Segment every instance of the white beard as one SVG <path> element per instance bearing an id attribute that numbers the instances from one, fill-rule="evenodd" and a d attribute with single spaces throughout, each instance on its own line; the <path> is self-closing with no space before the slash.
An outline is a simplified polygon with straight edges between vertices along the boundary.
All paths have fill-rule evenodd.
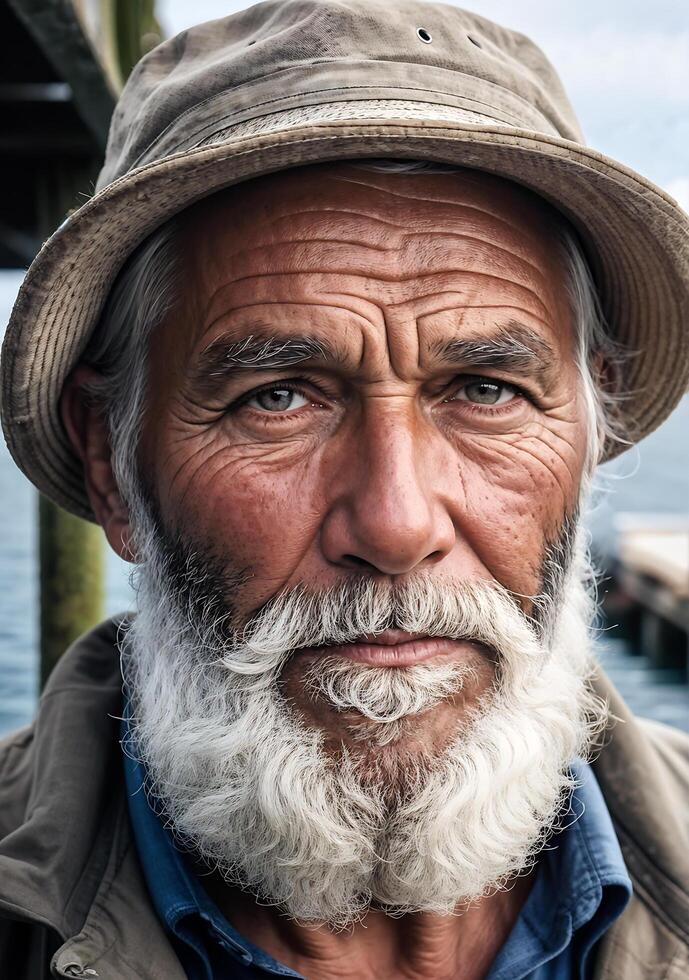
<path id="1" fill-rule="evenodd" d="M 273 599 L 244 631 L 234 633 L 190 603 L 186 607 L 171 585 L 156 533 L 150 525 L 139 580 L 138 614 L 123 641 L 123 670 L 132 706 L 132 750 L 148 768 L 150 787 L 179 841 L 221 872 L 227 880 L 282 908 L 294 919 L 343 927 L 359 919 L 373 903 L 395 914 L 420 910 L 448 914 L 501 886 L 531 864 L 554 824 L 572 785 L 569 763 L 588 749 L 604 722 L 604 710 L 588 689 L 590 600 L 582 581 L 584 559 L 580 548 L 560 589 L 559 611 L 544 642 L 504 589 L 480 584 L 437 583 L 432 576 L 420 576 L 393 594 L 367 581 L 312 596 L 299 589 Z M 292 649 L 345 642 L 392 624 L 413 633 L 476 639 L 496 652 L 496 681 L 493 690 L 476 705 L 449 746 L 435 760 L 398 757 L 396 765 L 403 778 L 392 794 L 384 779 L 362 771 L 355 746 L 334 757 L 324 751 L 322 731 L 307 726 L 281 693 L 280 675 Z M 437 662 L 402 668 L 378 668 L 327 657 L 310 669 L 306 687 L 337 710 L 357 710 L 362 725 L 353 727 L 390 757 L 406 721 L 458 692 L 466 681 L 467 669 Z"/>

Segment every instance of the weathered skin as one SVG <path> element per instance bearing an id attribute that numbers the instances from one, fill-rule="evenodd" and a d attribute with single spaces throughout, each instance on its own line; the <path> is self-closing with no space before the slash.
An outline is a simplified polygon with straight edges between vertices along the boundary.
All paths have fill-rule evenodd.
<path id="1" fill-rule="evenodd" d="M 364 573 L 397 580 L 422 569 L 442 579 L 496 580 L 521 597 L 525 612 L 539 587 L 539 568 L 544 547 L 576 505 L 585 454 L 585 430 L 564 274 L 550 210 L 513 186 L 485 175 L 380 175 L 342 165 L 284 173 L 255 181 L 196 206 L 186 222 L 182 300 L 157 333 L 150 357 L 150 389 L 141 450 L 144 473 L 165 525 L 251 574 L 234 599 L 241 616 L 248 616 L 279 590 L 302 583 L 313 590 Z M 373 912 L 347 935 L 303 928 L 215 883 L 215 897 L 241 931 L 308 978 L 477 978 L 484 975 L 515 920 L 529 886 L 524 879 L 512 890 L 489 897 L 457 919 L 418 914 L 398 921 Z M 128 523 L 110 468 L 106 434 L 101 419 L 79 395 L 90 369 L 77 369 L 63 399 L 66 424 L 84 463 L 92 506 L 114 550 L 127 559 Z M 311 360 L 282 369 L 245 371 L 227 379 L 209 378 L 200 355 L 225 335 L 233 342 L 247 335 L 306 336 L 330 344 L 338 363 Z M 439 360 L 438 348 L 450 340 L 489 339 L 517 324 L 529 330 L 540 353 L 537 368 L 487 368 Z M 412 736 L 427 751 L 437 751 L 455 727 L 464 705 L 452 701 L 422 715 Z M 300 682 L 303 661 L 293 658 L 284 683 L 311 725 L 321 725 L 334 741 L 344 736 L 335 713 L 309 700 Z M 290 380 L 298 391 L 289 407 L 277 413 L 247 393 Z M 492 667 L 478 651 L 459 644 L 446 654 L 473 660 L 478 677 L 466 696 L 473 700 L 492 680 Z M 476 403 L 475 375 L 501 382 L 498 404 Z"/>

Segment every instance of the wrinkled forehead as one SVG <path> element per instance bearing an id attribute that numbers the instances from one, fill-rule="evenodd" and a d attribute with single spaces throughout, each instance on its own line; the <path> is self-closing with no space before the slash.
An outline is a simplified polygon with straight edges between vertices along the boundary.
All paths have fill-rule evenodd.
<path id="1" fill-rule="evenodd" d="M 447 173 L 378 171 L 363 164 L 348 162 L 295 168 L 258 178 L 221 191 L 187 209 L 182 218 L 187 257 L 204 265 L 261 243 L 277 245 L 323 234 L 322 244 L 337 242 L 376 246 L 398 251 L 410 237 L 423 235 L 472 237 L 479 248 L 482 238 L 508 241 L 518 255 L 549 266 L 553 261 L 553 247 L 559 240 L 566 219 L 543 199 L 522 186 L 487 173 L 465 169 Z"/>
<path id="2" fill-rule="evenodd" d="M 561 240 L 565 220 L 546 202 L 521 186 L 478 171 L 399 173 L 375 170 L 365 164 L 343 163 L 300 168 L 265 176 L 216 194 L 191 208 L 180 219 L 184 272 L 179 300 L 193 306 L 195 330 L 203 331 L 234 306 L 302 296 L 321 299 L 325 307 L 335 294 L 358 297 L 384 309 L 401 309 L 413 319 L 443 305 L 451 292 L 460 306 L 519 303 L 520 290 L 536 321 L 569 333 L 569 303 L 566 286 L 567 274 Z M 473 295 L 458 293 L 458 276 L 472 276 L 466 287 Z"/>

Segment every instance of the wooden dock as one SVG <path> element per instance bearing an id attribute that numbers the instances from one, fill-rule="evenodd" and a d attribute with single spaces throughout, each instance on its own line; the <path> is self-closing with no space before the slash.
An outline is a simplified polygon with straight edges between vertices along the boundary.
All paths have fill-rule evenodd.
<path id="1" fill-rule="evenodd" d="M 654 667 L 683 670 L 686 681 L 689 664 L 689 516 L 633 514 L 619 514 L 615 520 L 617 548 L 609 563 L 610 579 L 603 588 L 603 611 L 619 635 L 628 640 L 631 649 L 647 658 Z"/>

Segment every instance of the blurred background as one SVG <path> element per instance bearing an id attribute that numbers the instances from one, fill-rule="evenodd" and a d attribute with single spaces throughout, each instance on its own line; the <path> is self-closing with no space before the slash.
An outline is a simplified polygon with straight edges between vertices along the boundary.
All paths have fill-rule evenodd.
<path id="1" fill-rule="evenodd" d="M 161 40 L 201 21 L 222 17 L 249 4 L 217 0 L 0 0 L 0 333 L 4 328 L 25 270 L 39 246 L 70 210 L 90 196 L 103 152 L 110 114 L 121 86 L 139 57 Z M 674 415 L 652 436 L 599 471 L 588 523 L 592 548 L 604 573 L 600 587 L 603 616 L 598 642 L 600 659 L 634 711 L 689 730 L 688 640 L 689 628 L 689 399 L 686 395 Z M 624 162 L 661 186 L 689 211 L 689 4 L 672 0 L 580 0 L 575 4 L 561 0 L 467 0 L 465 7 L 529 35 L 542 46 L 559 71 L 591 145 Z M 101 533 L 43 500 L 15 467 L 3 443 L 0 452 L 0 734 L 31 721 L 44 677 L 71 639 L 96 620 L 130 607 L 129 569 L 110 552 Z"/>

